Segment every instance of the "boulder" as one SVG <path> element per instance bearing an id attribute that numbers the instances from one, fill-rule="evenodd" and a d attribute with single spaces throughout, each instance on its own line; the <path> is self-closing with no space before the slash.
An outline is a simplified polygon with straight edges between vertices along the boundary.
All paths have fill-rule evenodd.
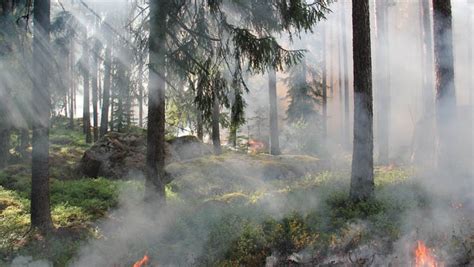
<path id="1" fill-rule="evenodd" d="M 110 132 L 100 139 L 89 149 L 84 154 L 79 164 L 79 169 L 86 177 L 105 177 L 115 179 L 126 178 L 134 173 L 140 172 L 144 172 L 146 159 L 146 136 L 142 134 Z M 201 142 L 195 136 L 181 136 L 166 142 L 165 153 L 165 160 L 166 164 L 173 162 L 181 161 L 212 154 L 211 147 Z"/>

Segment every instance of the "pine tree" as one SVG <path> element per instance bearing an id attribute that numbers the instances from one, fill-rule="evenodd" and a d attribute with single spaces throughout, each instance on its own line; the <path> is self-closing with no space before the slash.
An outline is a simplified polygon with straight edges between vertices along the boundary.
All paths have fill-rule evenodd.
<path id="1" fill-rule="evenodd" d="M 353 201 L 363 201 L 373 197 L 374 191 L 373 145 L 373 109 L 371 52 L 369 0 L 353 0 L 352 14 L 353 32 L 354 82 L 354 133 L 352 166 L 350 196 Z"/>
<path id="2" fill-rule="evenodd" d="M 34 3 L 34 25 L 33 48 L 33 66 L 35 75 L 34 80 L 33 97 L 34 103 L 32 103 L 36 115 L 36 119 L 33 124 L 32 149 L 32 173 L 31 196 L 31 222 L 32 226 L 39 229 L 44 232 L 50 231 L 53 226 L 52 222 L 50 206 L 49 173 L 49 130 L 51 103 L 48 81 L 48 73 L 50 61 L 48 51 L 49 45 L 50 23 L 50 0 L 36 0 Z"/>

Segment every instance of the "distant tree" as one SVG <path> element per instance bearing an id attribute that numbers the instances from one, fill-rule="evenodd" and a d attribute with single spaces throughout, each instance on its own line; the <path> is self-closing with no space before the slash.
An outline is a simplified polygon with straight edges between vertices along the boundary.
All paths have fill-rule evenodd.
<path id="1" fill-rule="evenodd" d="M 32 173 L 31 196 L 31 226 L 39 229 L 43 232 L 48 232 L 53 228 L 50 207 L 49 170 L 49 130 L 51 106 L 51 102 L 48 81 L 50 67 L 49 51 L 50 17 L 50 0 L 35 0 L 33 10 L 34 21 L 33 44 L 33 65 L 34 75 L 32 105 L 34 109 L 35 119 L 33 123 L 32 148 Z"/>
<path id="2" fill-rule="evenodd" d="M 454 166 L 455 150 L 454 145 L 456 137 L 455 133 L 456 107 L 456 100 L 454 78 L 454 67 L 453 44 L 451 0 L 433 0 L 434 50 L 436 81 L 436 114 L 438 141 L 438 166 L 442 172 L 447 172 L 454 171 L 457 166 Z"/>
<path id="3" fill-rule="evenodd" d="M 112 62 L 112 54 L 111 41 L 107 46 L 105 50 L 104 68 L 103 91 L 103 97 L 101 113 L 100 136 L 104 136 L 108 130 L 108 123 L 110 104 L 110 90 L 111 86 Z"/>
<path id="4" fill-rule="evenodd" d="M 389 68 L 390 64 L 389 53 L 388 26 L 388 8 L 390 4 L 387 0 L 376 0 L 376 45 L 376 69 L 375 67 L 376 77 L 375 83 L 377 90 L 377 119 L 378 153 L 378 160 L 379 164 L 388 164 L 389 158 L 389 135 L 390 117 L 391 111 L 390 106 L 390 72 Z"/>
<path id="5" fill-rule="evenodd" d="M 322 93 L 322 136 L 325 143 L 327 136 L 327 132 L 328 124 L 327 126 L 328 112 L 328 79 L 327 48 L 328 42 L 327 37 L 327 33 L 326 31 L 327 25 L 323 25 L 321 29 L 322 47 L 322 61 L 321 65 L 322 71 L 322 79 L 321 83 L 322 90 L 321 95 Z M 331 79 L 329 82 L 333 82 Z"/>
<path id="6" fill-rule="evenodd" d="M 350 121 L 349 98 L 349 70 L 348 66 L 349 62 L 348 53 L 347 39 L 346 18 L 346 14 L 347 14 L 344 1 L 341 1 L 341 25 L 341 45 L 342 55 L 341 64 L 342 64 L 340 72 L 341 76 L 340 78 L 343 82 L 343 86 L 341 90 L 341 98 L 343 93 L 344 104 L 344 111 L 343 122 L 344 120 L 343 129 L 343 145 L 347 148 L 349 147 L 350 137 Z M 343 92 L 342 91 L 343 87 Z"/>
<path id="7" fill-rule="evenodd" d="M 352 201 L 363 201 L 371 198 L 374 193 L 373 143 L 373 109 L 371 52 L 369 0 L 352 0 L 353 44 L 354 76 L 354 135 L 350 194 Z"/>
<path id="8" fill-rule="evenodd" d="M 7 82 L 2 81 L 0 84 L 0 151 L 0 169 L 4 168 L 7 165 L 9 157 L 11 125 L 9 108 L 11 100 L 11 93 Z M 2 39 L 2 43 L 0 46 L 0 58 L 2 61 L 10 55 L 11 51 L 11 47 L 12 45 L 9 37 L 12 33 L 13 22 L 12 21 L 12 0 L 7 0 L 2 3 L 2 12 L 0 15 L 0 38 Z"/>
<path id="9" fill-rule="evenodd" d="M 278 110 L 277 87 L 276 72 L 274 69 L 270 69 L 268 73 L 269 87 L 269 93 L 270 111 L 269 115 L 270 121 L 269 126 L 270 124 L 270 151 L 269 151 L 271 155 L 279 155 L 281 154 L 279 142 L 278 116 Z"/>
<path id="10" fill-rule="evenodd" d="M 89 65 L 90 67 L 89 60 L 89 49 L 87 37 L 87 33 L 85 33 L 83 44 L 83 53 L 81 63 L 81 70 L 83 78 L 83 132 L 86 136 L 86 143 L 91 143 L 92 141 L 91 129 L 90 116 L 90 80 Z"/>
<path id="11" fill-rule="evenodd" d="M 99 120 L 98 116 L 99 94 L 98 73 L 99 63 L 100 65 L 99 58 L 100 54 L 101 46 L 100 42 L 95 37 L 93 43 L 92 56 L 91 69 L 92 77 L 91 81 L 92 89 L 91 93 L 92 93 L 93 120 L 93 138 L 94 142 L 98 140 L 99 134 L 98 130 L 99 130 Z"/>

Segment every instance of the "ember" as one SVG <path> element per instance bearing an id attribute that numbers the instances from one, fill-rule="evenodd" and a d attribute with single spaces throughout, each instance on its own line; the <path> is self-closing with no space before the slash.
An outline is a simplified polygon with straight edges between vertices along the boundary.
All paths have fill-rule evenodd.
<path id="1" fill-rule="evenodd" d="M 249 148 L 251 153 L 256 153 L 264 150 L 265 148 L 265 144 L 262 142 L 255 140 L 250 140 L 248 143 Z"/>
<path id="2" fill-rule="evenodd" d="M 134 263 L 133 267 L 142 267 L 148 264 L 149 262 L 149 257 L 145 254 L 143 258 L 140 260 Z"/>
<path id="3" fill-rule="evenodd" d="M 415 267 L 442 267 L 443 265 L 438 263 L 435 258 L 432 254 L 429 248 L 425 245 L 423 241 L 418 241 L 415 253 Z"/>

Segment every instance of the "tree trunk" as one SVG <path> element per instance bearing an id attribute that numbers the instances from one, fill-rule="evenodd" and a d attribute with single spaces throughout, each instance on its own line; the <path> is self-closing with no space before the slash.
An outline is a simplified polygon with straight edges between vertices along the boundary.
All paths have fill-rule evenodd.
<path id="1" fill-rule="evenodd" d="M 197 115 L 197 137 L 202 143 L 203 139 L 204 132 L 203 129 L 203 116 L 202 111 L 198 108 L 196 109 Z"/>
<path id="2" fill-rule="evenodd" d="M 344 119 L 343 134 L 344 132 L 343 139 L 344 137 L 343 143 L 347 149 L 349 148 L 350 138 L 350 125 L 349 94 L 349 82 L 348 75 L 349 77 L 348 64 L 348 50 L 346 32 L 347 34 L 346 25 L 346 15 L 344 3 L 341 0 L 342 14 L 341 24 L 342 44 L 342 68 L 343 66 L 342 76 L 344 84 Z"/>
<path id="3" fill-rule="evenodd" d="M 456 167 L 454 163 L 455 153 L 454 143 L 456 142 L 455 128 L 456 110 L 456 100 L 454 80 L 453 34 L 452 33 L 452 25 L 451 0 L 433 0 L 434 49 L 436 80 L 436 114 L 438 141 L 438 153 L 437 157 L 439 170 L 445 173 L 455 171 Z"/>
<path id="4" fill-rule="evenodd" d="M 474 35 L 473 26 L 473 15 L 474 1 L 470 0 L 468 0 L 469 6 L 471 10 L 471 12 L 469 12 L 468 25 L 468 31 L 469 31 L 467 35 L 468 37 L 468 57 L 469 61 L 468 66 L 469 79 L 468 81 L 469 97 L 469 101 L 471 108 L 472 111 L 474 107 L 474 78 L 472 74 L 473 74 L 473 60 L 474 62 L 473 53 L 473 48 L 472 50 L 473 42 L 473 33 Z"/>
<path id="5" fill-rule="evenodd" d="M 372 74 L 370 30 L 370 23 L 369 0 L 353 0 L 352 14 L 353 30 L 353 46 L 354 68 L 354 136 L 350 196 L 352 201 L 363 201 L 373 197 L 374 191 L 373 149 L 373 119 Z"/>
<path id="6" fill-rule="evenodd" d="M 138 98 L 139 118 L 139 127 L 143 127 L 143 103 L 144 97 L 143 78 L 143 59 L 141 55 L 140 57 L 139 68 L 138 73 L 139 77 L 138 78 Z"/>
<path id="7" fill-rule="evenodd" d="M 25 128 L 20 129 L 20 137 L 19 152 L 23 160 L 27 158 L 27 148 L 28 148 L 30 144 L 29 130 L 27 127 L 29 126 L 25 126 Z"/>
<path id="8" fill-rule="evenodd" d="M 421 61 L 423 85 L 422 86 L 422 115 L 418 121 L 413 135 L 412 148 L 412 161 L 418 164 L 425 165 L 428 167 L 433 167 L 433 157 L 435 153 L 435 142 L 436 144 L 434 133 L 435 129 L 434 116 L 434 77 L 433 54 L 433 37 L 431 16 L 430 7 L 430 0 L 420 0 L 420 11 L 421 45 L 421 54 L 422 56 Z"/>
<path id="9" fill-rule="evenodd" d="M 220 122 L 219 124 L 220 110 L 219 102 L 216 91 L 215 93 L 214 91 L 213 101 L 212 118 L 212 138 L 214 150 L 214 154 L 219 156 L 222 152 L 222 150 L 220 138 Z"/>
<path id="10" fill-rule="evenodd" d="M 166 204 L 165 191 L 165 173 L 164 169 L 165 163 L 165 99 L 166 45 L 166 25 L 168 12 L 167 8 L 168 4 L 166 0 L 150 1 L 150 23 L 149 58 L 149 78 L 147 139 L 145 200 L 149 202 L 155 201 L 162 205 Z"/>
<path id="11" fill-rule="evenodd" d="M 31 225 L 43 232 L 49 232 L 53 227 L 50 209 L 49 167 L 49 128 L 50 120 L 51 102 L 48 81 L 49 59 L 50 53 L 48 53 L 50 25 L 50 0 L 36 0 L 34 3 L 34 26 L 33 49 L 33 68 L 35 76 L 32 95 L 35 118 L 33 125 L 32 148 L 32 173 L 31 196 Z"/>
<path id="12" fill-rule="evenodd" d="M 10 130 L 7 126 L 6 123 L 5 125 L 1 125 L 2 129 L 0 129 L 0 169 L 1 169 L 5 168 L 8 164 L 9 157 L 10 139 Z"/>
<path id="13" fill-rule="evenodd" d="M 377 31 L 376 54 L 376 82 L 375 80 L 377 91 L 377 114 L 378 152 L 378 163 L 384 165 L 388 164 L 389 160 L 389 137 L 390 115 L 390 91 L 389 58 L 388 23 L 388 3 L 384 0 L 376 0 L 376 27 Z"/>
<path id="14" fill-rule="evenodd" d="M 109 43 L 105 51 L 104 72 L 105 72 L 104 76 L 103 95 L 102 106 L 101 117 L 100 132 L 100 136 L 103 137 L 107 133 L 108 129 L 109 108 L 110 104 L 110 100 L 111 66 L 111 47 Z"/>
<path id="15" fill-rule="evenodd" d="M 89 51 L 86 38 L 84 39 L 83 48 L 82 68 L 83 74 L 83 131 L 86 136 L 86 143 L 90 143 L 92 142 L 90 118 L 90 98 L 89 93 L 90 95 L 89 66 L 90 66 L 89 61 Z"/>
<path id="16" fill-rule="evenodd" d="M 322 38 L 322 50 L 323 48 L 322 55 L 323 59 L 322 64 L 322 119 L 323 139 L 326 143 L 327 133 L 327 86 L 328 88 L 327 81 L 327 75 L 328 77 L 327 70 L 327 42 L 326 29 L 326 25 L 323 25 L 321 34 Z"/>
<path id="17" fill-rule="evenodd" d="M 92 70 L 92 95 L 93 117 L 93 139 L 95 143 L 97 141 L 99 136 L 98 131 L 98 123 L 99 125 L 98 118 L 98 63 L 99 65 L 98 56 L 100 45 L 97 40 L 95 43 L 93 53 L 93 58 L 91 72 Z"/>
<path id="18" fill-rule="evenodd" d="M 276 83 L 277 83 L 276 78 L 276 72 L 274 69 L 270 69 L 268 74 L 269 82 L 269 101 L 270 111 L 269 115 L 270 119 L 270 155 L 277 155 L 281 154 L 279 142 L 278 116 L 277 88 Z"/>
<path id="19" fill-rule="evenodd" d="M 70 97 L 69 120 L 69 127 L 72 131 L 74 128 L 74 111 L 75 91 L 75 83 L 74 74 L 75 76 L 74 65 L 75 62 L 74 57 L 74 53 L 73 44 L 71 41 L 71 43 L 68 55 L 69 57 L 69 70 L 68 68 L 69 74 L 69 79 Z"/>

